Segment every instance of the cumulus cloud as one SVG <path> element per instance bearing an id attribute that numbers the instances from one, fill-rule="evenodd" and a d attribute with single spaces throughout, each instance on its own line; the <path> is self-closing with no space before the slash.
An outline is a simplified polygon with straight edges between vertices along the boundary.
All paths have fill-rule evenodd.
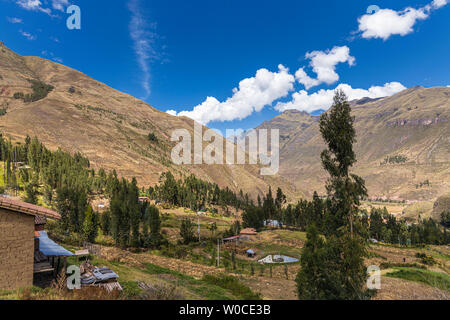
<path id="1" fill-rule="evenodd" d="M 133 48 L 137 57 L 138 63 L 143 73 L 141 84 L 146 94 L 141 99 L 146 99 L 150 96 L 151 90 L 150 82 L 151 78 L 150 67 L 150 62 L 151 62 L 160 58 L 160 54 L 157 52 L 155 43 L 158 36 L 155 31 L 156 25 L 155 23 L 149 24 L 146 18 L 142 13 L 141 5 L 139 0 L 130 0 L 128 3 L 128 8 L 131 13 L 131 20 L 129 24 L 129 30 L 130 36 L 133 41 Z"/>
<path id="2" fill-rule="evenodd" d="M 340 89 L 344 91 L 350 100 L 361 99 L 366 97 L 371 98 L 379 98 L 393 95 L 406 89 L 407 88 L 398 82 L 386 83 L 384 86 L 373 86 L 366 90 L 354 88 L 347 84 L 340 84 L 333 90 L 326 90 L 322 89 L 314 93 L 310 94 L 304 90 L 294 93 L 291 101 L 284 103 L 278 103 L 275 107 L 275 109 L 281 112 L 293 109 L 301 111 L 312 112 L 319 109 L 328 110 L 331 106 L 333 102 L 333 98 L 336 90 Z"/>
<path id="3" fill-rule="evenodd" d="M 331 50 L 321 51 L 315 51 L 307 53 L 305 57 L 310 60 L 310 65 L 317 76 L 316 80 L 310 77 L 305 72 L 304 68 L 300 68 L 295 74 L 297 81 L 304 85 L 307 90 L 315 86 L 325 83 L 331 85 L 339 80 L 339 76 L 336 72 L 336 66 L 340 63 L 347 63 L 352 67 L 355 63 L 355 58 L 350 55 L 350 50 L 348 46 L 336 47 Z"/>
<path id="4" fill-rule="evenodd" d="M 174 110 L 167 111 L 170 115 L 186 116 L 195 120 L 205 125 L 212 121 L 232 121 L 237 119 L 241 120 L 247 117 L 253 113 L 261 111 L 265 106 L 272 105 L 274 101 L 286 96 L 293 90 L 293 86 L 295 81 L 294 76 L 289 73 L 289 70 L 282 65 L 278 65 L 278 72 L 272 72 L 266 69 L 261 69 L 257 71 L 255 77 L 244 79 L 239 84 L 239 88 L 233 88 L 233 96 L 222 102 L 213 97 L 207 97 L 203 103 L 195 107 L 190 111 L 183 111 L 177 114 Z"/>
<path id="5" fill-rule="evenodd" d="M 367 39 L 372 38 L 379 38 L 385 40 L 389 39 L 391 36 L 396 35 L 404 36 L 413 32 L 415 24 L 420 20 L 424 20 L 428 18 L 432 10 L 437 10 L 448 4 L 449 0 L 435 0 L 422 8 L 416 9 L 409 7 L 401 11 L 397 11 L 390 9 L 382 9 L 372 14 L 366 14 L 358 18 L 359 27 L 358 30 L 362 37 Z"/>

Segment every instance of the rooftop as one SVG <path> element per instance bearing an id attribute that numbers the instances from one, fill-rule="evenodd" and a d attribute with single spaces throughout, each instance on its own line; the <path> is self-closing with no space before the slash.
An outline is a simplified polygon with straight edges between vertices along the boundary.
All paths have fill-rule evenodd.
<path id="1" fill-rule="evenodd" d="M 61 218 L 60 214 L 50 209 L 31 204 L 16 200 L 0 196 L 0 208 L 18 212 L 25 214 L 36 216 L 41 216 L 47 218 L 59 220 Z"/>

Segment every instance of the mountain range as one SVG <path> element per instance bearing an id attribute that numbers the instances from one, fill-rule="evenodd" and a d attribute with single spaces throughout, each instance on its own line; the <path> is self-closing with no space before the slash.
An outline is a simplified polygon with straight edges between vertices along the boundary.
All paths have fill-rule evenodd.
<path id="1" fill-rule="evenodd" d="M 260 167 L 252 165 L 174 165 L 171 160 L 171 151 L 175 144 L 171 139 L 172 132 L 176 129 L 187 129 L 193 137 L 194 121 L 188 118 L 172 116 L 153 107 L 127 94 L 118 91 L 80 72 L 58 63 L 37 57 L 23 57 L 0 43 L 0 107 L 5 114 L 0 117 L 0 131 L 14 142 L 22 144 L 27 135 L 37 137 L 50 149 L 60 148 L 69 152 L 80 152 L 89 159 L 94 168 L 115 169 L 119 175 L 127 178 L 136 177 L 140 186 L 149 186 L 158 183 L 161 173 L 170 171 L 177 177 L 193 174 L 204 180 L 217 183 L 222 188 L 228 187 L 236 192 L 242 190 L 255 198 L 257 194 L 267 193 L 269 186 L 280 187 L 292 198 L 296 198 L 298 194 L 285 179 L 278 175 L 272 176 L 260 176 Z M 35 99 L 31 98 L 34 92 L 33 84 L 37 84 L 40 91 L 45 90 L 45 86 L 53 86 L 52 90 Z M 29 99 L 19 99 L 27 94 Z"/>
<path id="2" fill-rule="evenodd" d="M 426 200 L 435 199 L 450 190 L 450 87 L 435 87 L 431 88 L 415 87 L 392 96 L 379 99 L 366 98 L 351 102 L 357 136 L 355 149 L 358 161 L 354 168 L 354 172 L 362 176 L 365 180 L 371 198 L 398 200 Z M 262 124 L 257 128 L 271 129 L 276 128 L 280 130 L 281 141 L 280 146 L 280 174 L 288 179 L 300 190 L 310 196 L 314 189 L 323 194 L 327 176 L 320 163 L 320 154 L 325 146 L 320 134 L 319 125 L 320 117 L 294 110 L 290 110 Z"/>
<path id="3" fill-rule="evenodd" d="M 161 172 L 170 171 L 179 177 L 190 174 L 238 192 L 242 190 L 254 197 L 267 192 L 269 185 L 273 188 L 281 187 L 291 201 L 310 196 L 315 190 L 324 195 L 327 176 L 321 165 L 320 154 L 325 147 L 319 129 L 320 110 L 314 114 L 293 110 L 289 110 L 272 119 L 261 124 L 257 129 L 280 129 L 280 173 L 273 176 L 260 176 L 260 166 L 248 165 L 174 165 L 171 160 L 171 151 L 175 143 L 170 140 L 173 129 L 185 129 L 193 133 L 194 121 L 185 117 L 176 117 L 160 111 L 144 102 L 101 83 L 80 72 L 58 63 L 37 57 L 24 57 L 12 51 L 0 42 L 0 112 L 0 131 L 14 142 L 22 142 L 27 135 L 36 136 L 50 149 L 60 148 L 70 152 L 78 151 L 89 158 L 94 168 L 115 169 L 120 176 L 137 178 L 140 185 L 149 186 L 158 183 Z M 375 99 L 366 98 L 351 102 L 357 135 L 356 152 L 358 161 L 353 171 L 365 179 L 370 197 L 397 200 L 428 200 L 437 198 L 450 190 L 450 87 L 414 87 L 390 97 Z M 52 89 L 35 99 L 36 90 L 45 90 L 48 84 Z"/>

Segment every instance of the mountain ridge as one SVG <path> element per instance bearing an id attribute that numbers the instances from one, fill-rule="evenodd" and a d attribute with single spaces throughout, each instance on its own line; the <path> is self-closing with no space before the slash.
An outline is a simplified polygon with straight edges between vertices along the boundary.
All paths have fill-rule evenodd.
<path id="1" fill-rule="evenodd" d="M 386 198 L 402 200 L 425 200 L 434 199 L 450 190 L 450 123 L 450 87 L 436 87 L 428 88 L 416 86 L 389 97 L 374 99 L 364 98 L 350 102 L 355 120 L 355 126 L 357 134 L 357 142 L 355 146 L 358 162 L 353 170 L 365 178 L 371 198 Z M 324 194 L 324 187 L 327 177 L 320 164 L 320 153 L 325 147 L 320 135 L 318 124 L 320 117 L 309 114 L 289 111 L 261 124 L 257 129 L 280 128 L 280 135 L 285 137 L 280 152 L 280 174 L 288 179 L 309 196 L 314 189 Z M 409 159 L 403 163 L 394 163 L 380 164 L 387 158 L 392 157 L 394 160 L 396 155 L 404 155 Z M 426 180 L 432 181 L 431 188 L 415 188 Z M 308 191 L 301 186 L 308 186 Z"/>
<path id="2" fill-rule="evenodd" d="M 228 187 L 237 193 L 241 190 L 253 197 L 266 192 L 269 186 L 280 187 L 292 198 L 296 198 L 297 191 L 281 176 L 260 176 L 259 166 L 245 165 L 192 165 L 176 166 L 171 161 L 171 150 L 175 144 L 171 139 L 171 132 L 176 129 L 185 129 L 193 133 L 194 121 L 185 117 L 175 117 L 161 111 L 138 99 L 100 82 L 78 71 L 58 63 L 38 57 L 23 57 L 1 44 L 0 49 L 0 108 L 6 109 L 6 114 L 0 117 L 0 131 L 15 142 L 23 142 L 26 135 L 36 136 L 50 149 L 60 148 L 69 152 L 80 152 L 90 160 L 94 168 L 102 167 L 107 170 L 116 170 L 120 176 L 137 178 L 140 185 L 147 186 L 157 184 L 161 173 L 171 171 L 178 177 L 193 174 L 204 180 L 217 183 L 221 187 Z M 41 82 L 55 87 L 44 98 L 29 102 L 14 98 L 14 93 L 33 94 L 30 81 Z M 157 138 L 157 142 L 148 141 L 148 133 L 154 133 Z"/>

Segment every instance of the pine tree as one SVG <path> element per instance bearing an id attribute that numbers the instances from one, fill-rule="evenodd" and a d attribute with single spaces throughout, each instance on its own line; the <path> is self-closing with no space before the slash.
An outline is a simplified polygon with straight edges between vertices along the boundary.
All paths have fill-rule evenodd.
<path id="1" fill-rule="evenodd" d="M 321 155 L 323 167 L 330 175 L 326 187 L 328 193 L 329 205 L 326 223 L 331 223 L 332 227 L 328 232 L 326 240 L 320 240 L 315 227 L 308 230 L 308 246 L 302 260 L 303 267 L 297 277 L 297 286 L 300 298 L 311 299 L 365 299 L 368 295 L 364 287 L 366 276 L 363 259 L 366 254 L 365 240 L 354 229 L 355 216 L 357 213 L 361 198 L 367 195 L 363 179 L 349 172 L 356 160 L 353 146 L 356 134 L 353 125 L 354 120 L 351 114 L 351 108 L 343 91 L 336 91 L 333 105 L 329 111 L 321 116 L 320 125 L 320 131 L 328 147 Z"/>
<path id="2" fill-rule="evenodd" d="M 192 242 L 196 239 L 194 231 L 194 224 L 191 219 L 187 218 L 185 218 L 184 220 L 183 218 L 180 228 L 180 235 L 182 239 L 183 244 L 188 244 Z"/>
<path id="3" fill-rule="evenodd" d="M 25 186 L 25 191 L 26 195 L 24 199 L 25 202 L 32 204 L 37 204 L 38 200 L 37 197 L 37 193 L 36 186 L 32 183 L 27 183 Z"/>
<path id="4" fill-rule="evenodd" d="M 160 248 L 162 243 L 163 243 L 163 238 L 161 232 L 161 223 L 159 209 L 154 206 L 149 206 L 146 211 L 146 213 L 148 216 L 148 224 L 150 228 L 149 239 L 147 246 L 148 247 L 155 249 L 159 249 Z"/>
<path id="5" fill-rule="evenodd" d="M 96 238 L 98 234 L 98 217 L 97 213 L 94 212 L 91 206 L 88 206 L 85 214 L 83 226 L 83 236 L 85 240 L 91 243 L 94 243 Z"/>

